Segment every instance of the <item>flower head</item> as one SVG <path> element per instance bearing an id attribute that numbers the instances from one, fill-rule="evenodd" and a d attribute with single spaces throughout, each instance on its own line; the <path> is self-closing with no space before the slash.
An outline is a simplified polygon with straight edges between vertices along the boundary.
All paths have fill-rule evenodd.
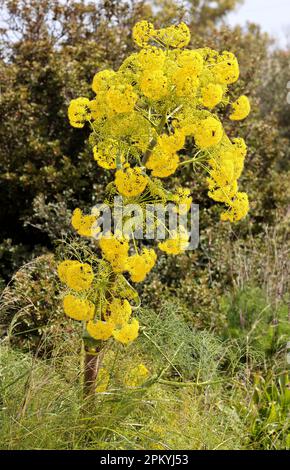
<path id="1" fill-rule="evenodd" d="M 216 145 L 221 141 L 223 134 L 223 129 L 222 125 L 219 120 L 211 116 L 210 116 L 202 120 L 197 123 L 194 134 L 196 145 L 201 149 L 205 149 L 212 146 Z"/>
<path id="2" fill-rule="evenodd" d="M 111 234 L 107 234 L 101 238 L 99 243 L 102 251 L 103 256 L 106 260 L 110 262 L 112 269 L 116 272 L 122 272 L 126 270 L 127 266 L 128 255 L 129 245 L 128 240 L 121 237 L 114 236 Z"/>
<path id="3" fill-rule="evenodd" d="M 243 192 L 239 192 L 236 196 L 228 205 L 229 205 L 229 209 L 227 212 L 223 212 L 221 215 L 221 220 L 224 221 L 236 222 L 240 220 L 246 216 L 249 210 L 249 202 L 247 194 Z"/>
<path id="4" fill-rule="evenodd" d="M 82 299 L 70 294 L 69 294 L 64 297 L 63 301 L 63 305 L 66 315 L 73 319 L 80 321 L 87 321 L 93 319 L 95 310 L 95 307 L 93 303 L 86 299 Z"/>
<path id="5" fill-rule="evenodd" d="M 87 324 L 86 329 L 87 327 L 87 331 L 91 337 L 97 340 L 101 340 L 105 341 L 109 339 L 112 335 L 113 334 L 114 326 L 112 323 L 99 320 L 95 322 L 94 323 L 91 319 Z"/>
<path id="6" fill-rule="evenodd" d="M 156 38 L 162 42 L 166 46 L 177 48 L 182 48 L 188 45 L 191 37 L 189 29 L 185 23 L 181 22 L 180 24 L 157 30 L 155 33 Z"/>
<path id="7" fill-rule="evenodd" d="M 71 100 L 70 104 L 68 108 L 68 116 L 71 126 L 78 128 L 80 128 L 84 127 L 85 122 L 90 118 L 90 110 L 89 103 L 90 103 L 89 99 L 88 99 L 84 97 L 80 97 L 75 99 Z"/>
<path id="8" fill-rule="evenodd" d="M 116 330 L 113 331 L 113 335 L 115 339 L 123 344 L 127 344 L 131 342 L 137 338 L 138 336 L 139 328 L 139 324 L 138 320 L 134 319 L 129 323 L 128 323 L 120 329 Z"/>
<path id="9" fill-rule="evenodd" d="M 167 240 L 163 242 L 159 242 L 158 247 L 163 251 L 167 253 L 167 254 L 176 255 L 180 254 L 185 251 L 188 246 L 189 235 L 187 231 L 181 228 L 177 231 L 173 231 L 170 235 L 170 236 Z"/>
<path id="10" fill-rule="evenodd" d="M 157 258 L 155 251 L 153 249 L 143 248 L 142 253 L 133 255 L 128 258 L 127 268 L 131 276 L 131 280 L 134 282 L 142 282 L 154 266 Z"/>
<path id="11" fill-rule="evenodd" d="M 148 179 L 146 176 L 142 175 L 142 171 L 141 168 L 126 168 L 128 169 L 116 171 L 115 178 L 115 184 L 120 194 L 127 197 L 133 197 L 137 196 L 143 192 L 147 185 Z"/>
<path id="12" fill-rule="evenodd" d="M 209 83 L 208 85 L 202 88 L 201 93 L 201 103 L 206 107 L 210 109 L 214 108 L 216 105 L 220 103 L 223 97 L 224 90 L 223 89 L 221 85 L 212 83 Z"/>
<path id="13" fill-rule="evenodd" d="M 245 95 L 241 95 L 232 105 L 233 113 L 229 116 L 231 120 L 242 120 L 246 118 L 249 115 L 251 108 L 249 100 Z"/>
<path id="14" fill-rule="evenodd" d="M 140 81 L 140 89 L 145 96 L 151 100 L 155 101 L 159 100 L 168 94 L 167 78 L 164 74 L 162 70 L 156 70 L 150 71 L 145 71 L 141 76 Z"/>
<path id="15" fill-rule="evenodd" d="M 133 29 L 133 31 L 132 36 L 135 43 L 140 47 L 146 47 L 148 43 L 148 42 L 154 33 L 154 28 L 152 24 L 150 22 L 146 21 L 141 21 L 137 23 L 136 23 Z"/>
<path id="16" fill-rule="evenodd" d="M 226 84 L 228 85 L 234 83 L 238 80 L 239 76 L 239 65 L 237 60 L 234 54 L 225 50 L 219 58 L 218 57 L 217 63 L 213 68 L 213 72 L 215 76 L 217 81 L 222 84 Z"/>
<path id="17" fill-rule="evenodd" d="M 67 286 L 76 291 L 80 291 L 87 290 L 90 286 L 94 278 L 93 270 L 89 264 L 85 263 L 81 263 L 76 260 L 65 260 L 58 265 L 58 274 L 61 281 L 67 284 Z"/>
<path id="18" fill-rule="evenodd" d="M 93 226 L 96 221 L 96 217 L 93 215 L 83 215 L 83 214 L 81 210 L 82 209 L 76 208 L 73 213 L 72 219 L 71 221 L 72 225 L 77 231 L 81 236 L 90 237 L 97 232 L 101 230 L 100 229 L 96 230 L 93 229 Z"/>
<path id="19" fill-rule="evenodd" d="M 123 299 L 115 298 L 108 306 L 104 315 L 105 320 L 113 324 L 114 328 L 118 328 L 122 327 L 127 324 L 132 313 L 132 309 L 127 299 Z"/>

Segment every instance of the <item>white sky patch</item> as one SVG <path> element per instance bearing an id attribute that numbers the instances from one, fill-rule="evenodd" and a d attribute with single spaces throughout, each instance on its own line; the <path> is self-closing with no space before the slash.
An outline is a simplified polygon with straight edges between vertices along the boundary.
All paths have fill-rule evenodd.
<path id="1" fill-rule="evenodd" d="M 238 8 L 227 16 L 227 23 L 231 25 L 239 25 L 244 26 L 249 21 L 261 25 L 263 31 L 268 33 L 277 39 L 278 45 L 282 47 L 290 43 L 290 0 L 245 0 L 243 5 Z"/>

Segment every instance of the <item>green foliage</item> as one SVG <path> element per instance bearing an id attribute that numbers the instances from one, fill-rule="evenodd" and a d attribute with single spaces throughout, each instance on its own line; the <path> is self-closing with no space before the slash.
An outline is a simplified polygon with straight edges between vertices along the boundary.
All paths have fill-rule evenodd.
<path id="1" fill-rule="evenodd" d="M 224 313 L 227 319 L 227 327 L 225 333 L 225 337 L 239 338 L 244 345 L 269 355 L 274 352 L 277 352 L 281 347 L 284 348 L 290 335 L 290 328 L 288 316 L 288 305 L 281 303 L 275 306 L 268 302 L 263 291 L 259 288 L 249 287 L 245 288 L 226 296 L 221 299 L 221 309 Z"/>
<path id="2" fill-rule="evenodd" d="M 290 448 L 289 435 L 290 437 L 290 416 L 289 412 L 290 398 L 290 389 L 289 374 L 285 371 L 280 371 L 268 370 L 264 377 L 262 372 L 256 373 L 253 378 L 253 387 L 247 407 L 241 410 L 245 420 L 248 430 L 248 441 L 251 448 L 255 449 L 278 450 Z"/>
<path id="3" fill-rule="evenodd" d="M 0 347 L 1 387 L 2 406 L 1 411 L 2 428 L 0 432 L 2 449 L 29 449 L 33 448 L 66 449 L 188 449 L 240 448 L 244 445 L 241 438 L 247 434 L 242 421 L 230 404 L 231 392 L 224 388 L 225 377 L 217 370 L 214 360 L 225 353 L 219 340 L 207 332 L 196 333 L 194 344 L 182 317 L 174 316 L 176 305 L 167 305 L 164 312 L 171 316 L 167 328 L 168 333 L 173 331 L 173 320 L 179 321 L 181 331 L 188 333 L 184 338 L 184 351 L 191 349 L 194 354 L 189 372 L 187 362 L 182 363 L 182 355 L 176 355 L 179 347 L 176 343 L 170 344 L 170 337 L 161 335 L 156 326 L 151 329 L 144 328 L 140 347 L 135 343 L 127 347 L 115 344 L 105 355 L 103 366 L 110 374 L 110 383 L 106 392 L 97 394 L 93 400 L 82 401 L 79 367 L 79 354 L 78 337 L 64 330 L 51 356 L 43 360 L 34 355 L 20 353 L 4 346 Z M 140 389 L 130 389 L 124 385 L 124 378 L 129 369 L 142 361 L 150 371 L 149 379 Z M 186 377 L 195 377 L 190 382 Z M 151 313 L 143 311 L 142 315 Z"/>
<path id="4" fill-rule="evenodd" d="M 23 266 L 14 276 L 8 286 L 3 290 L 0 301 L 1 309 L 0 317 L 2 333 L 10 343 L 12 345 L 26 351 L 32 350 L 37 351 L 42 354 L 49 355 L 53 346 L 50 340 L 47 339 L 49 332 L 57 329 L 56 321 L 62 317 L 62 312 L 58 293 L 58 281 L 56 277 L 56 264 L 53 255 L 46 255 L 38 258 Z"/>
<path id="5" fill-rule="evenodd" d="M 219 367 L 226 348 L 222 348 L 219 340 L 213 335 L 205 330 L 199 331 L 193 329 L 190 319 L 195 313 L 183 307 L 179 301 L 164 301 L 164 305 L 156 312 L 149 309 L 142 309 L 139 315 L 141 324 L 143 327 L 143 334 L 140 339 L 139 343 L 136 347 L 148 355 L 159 370 L 166 359 L 170 365 L 170 374 L 172 366 L 174 368 L 173 373 L 177 378 L 185 380 L 197 379 L 197 375 L 203 381 L 214 380 L 218 374 Z M 151 342 L 150 350 L 149 346 Z"/>

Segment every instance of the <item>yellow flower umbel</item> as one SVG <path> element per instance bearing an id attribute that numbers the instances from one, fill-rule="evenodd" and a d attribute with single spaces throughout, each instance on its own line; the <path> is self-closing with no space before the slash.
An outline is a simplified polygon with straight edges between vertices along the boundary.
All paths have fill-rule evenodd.
<path id="1" fill-rule="evenodd" d="M 117 156 L 119 152 L 117 145 L 116 144 L 115 146 L 113 142 L 108 142 L 106 146 L 107 147 L 100 146 L 102 145 L 94 146 L 93 149 L 93 155 L 99 166 L 105 169 L 115 169 L 116 167 Z M 121 156 L 121 161 L 123 160 Z"/>
<path id="2" fill-rule="evenodd" d="M 124 382 L 128 387 L 139 387 L 148 379 L 149 375 L 149 371 L 145 365 L 142 363 L 128 371 L 125 377 Z"/>
<path id="3" fill-rule="evenodd" d="M 127 344 L 133 341 L 138 337 L 139 327 L 139 322 L 135 319 L 132 320 L 132 321 L 121 328 L 121 329 L 113 331 L 113 335 L 115 339 L 123 344 Z"/>
<path id="4" fill-rule="evenodd" d="M 65 261 L 59 265 L 58 270 L 60 279 L 67 284 L 67 286 L 76 291 L 81 291 L 89 289 L 94 278 L 94 274 L 90 265 L 86 263 L 81 263 L 77 261 Z"/>
<path id="5" fill-rule="evenodd" d="M 167 79 L 162 70 L 154 70 L 152 71 L 145 71 L 142 75 L 140 81 L 140 89 L 145 96 L 151 100 L 159 100 L 165 96 L 166 96 L 168 92 Z"/>
<path id="6" fill-rule="evenodd" d="M 155 33 L 156 38 L 162 42 L 166 46 L 177 48 L 182 48 L 188 45 L 190 41 L 191 36 L 190 31 L 186 24 L 182 22 L 178 25 L 170 26 L 169 27 L 157 30 Z"/>
<path id="7" fill-rule="evenodd" d="M 96 74 L 95 75 L 93 79 L 92 86 L 93 91 L 97 94 L 101 94 L 102 92 L 106 92 L 109 90 L 110 86 L 113 81 L 115 77 L 115 72 L 112 70 L 104 70 L 102 71 L 101 71 Z"/>
<path id="8" fill-rule="evenodd" d="M 238 192 L 234 200 L 229 203 L 229 209 L 228 211 L 221 214 L 221 220 L 225 221 L 227 220 L 231 222 L 236 222 L 240 220 L 246 216 L 249 210 L 249 205 L 248 198 L 247 194 L 243 192 Z"/>
<path id="9" fill-rule="evenodd" d="M 179 157 L 176 152 L 172 151 L 164 151 L 158 144 L 152 152 L 149 158 L 146 163 L 146 167 L 152 171 L 152 176 L 163 178 L 167 177 L 175 173 L 179 163 Z"/>
<path id="10" fill-rule="evenodd" d="M 196 126 L 194 134 L 196 145 L 201 149 L 206 149 L 212 147 L 216 145 L 221 141 L 223 134 L 223 129 L 220 121 L 213 117 L 210 116 L 205 119 L 198 122 Z"/>
<path id="11" fill-rule="evenodd" d="M 166 59 L 166 55 L 163 50 L 153 46 L 154 47 L 149 47 L 140 51 L 137 59 L 139 64 L 143 70 L 147 70 L 149 71 L 161 69 L 164 65 Z"/>
<path id="12" fill-rule="evenodd" d="M 213 73 L 215 76 L 217 81 L 222 84 L 227 84 L 227 85 L 235 83 L 239 77 L 239 67 L 238 62 L 236 58 L 232 52 L 224 51 L 220 57 L 218 57 L 216 65 L 213 68 Z"/>
<path id="13" fill-rule="evenodd" d="M 143 21 L 139 22 L 134 26 L 132 35 L 135 42 L 139 47 L 146 47 L 148 42 L 154 33 L 154 28 L 152 24 L 147 21 Z"/>
<path id="14" fill-rule="evenodd" d="M 251 110 L 249 99 L 244 95 L 240 97 L 233 103 L 232 104 L 233 113 L 229 116 L 231 120 L 235 121 L 236 120 L 242 120 L 246 118 L 249 114 Z"/>
<path id="15" fill-rule="evenodd" d="M 157 258 L 156 252 L 152 249 L 143 248 L 142 253 L 134 255 L 129 257 L 127 263 L 127 268 L 131 276 L 131 280 L 134 282 L 142 282 L 154 266 Z"/>
<path id="16" fill-rule="evenodd" d="M 74 296 L 74 295 L 69 294 L 64 297 L 63 301 L 63 305 L 66 315 L 73 319 L 80 321 L 87 321 L 93 319 L 94 315 L 95 307 L 93 303 L 86 299 L 82 299 Z"/>
<path id="17" fill-rule="evenodd" d="M 71 267 L 74 265 L 78 265 L 79 263 L 79 261 L 75 260 L 64 260 L 59 264 L 57 269 L 60 280 L 64 283 L 68 282 L 67 281 L 67 274 L 69 267 Z"/>
<path id="18" fill-rule="evenodd" d="M 91 319 L 87 324 L 87 331 L 91 337 L 97 340 L 107 341 L 112 335 L 113 334 L 114 326 L 112 323 L 99 320 L 95 322 L 94 323 Z"/>
<path id="19" fill-rule="evenodd" d="M 133 197 L 137 196 L 143 192 L 146 187 L 148 181 L 147 177 L 142 175 L 142 171 L 141 168 L 127 168 L 124 170 L 117 170 L 115 176 L 115 184 L 119 193 L 124 196 L 129 197 Z"/>
<path id="20" fill-rule="evenodd" d="M 173 196 L 173 200 L 177 205 L 175 209 L 177 213 L 182 214 L 184 214 L 188 212 L 190 208 L 192 202 L 192 198 L 190 195 L 190 190 L 187 188 L 178 187 L 175 194 Z"/>
<path id="21" fill-rule="evenodd" d="M 90 116 L 89 99 L 88 99 L 84 97 L 78 97 L 80 98 L 73 99 L 70 103 L 68 110 L 68 116 L 70 123 L 73 127 L 80 128 L 84 127 L 85 122 L 90 118 Z"/>
<path id="22" fill-rule="evenodd" d="M 191 50 L 185 50 L 180 52 L 177 56 L 177 64 L 184 69 L 181 70 L 186 70 L 192 75 L 196 77 L 200 76 L 203 70 L 204 64 L 203 58 L 201 54 L 197 51 Z"/>
<path id="23" fill-rule="evenodd" d="M 128 252 L 129 248 L 129 244 L 128 240 L 122 237 L 116 237 L 111 234 L 107 234 L 101 238 L 99 243 L 102 251 L 103 256 L 106 260 L 110 262 L 111 265 L 114 272 L 122 272 L 126 270 L 127 266 Z"/>
<path id="24" fill-rule="evenodd" d="M 178 69 L 172 77 L 172 81 L 174 85 L 174 89 L 178 97 L 189 97 L 193 98 L 196 96 L 198 88 L 200 83 L 198 78 L 191 74 L 191 70 L 183 67 Z"/>
<path id="25" fill-rule="evenodd" d="M 137 100 L 137 96 L 133 89 L 132 85 L 127 84 L 125 85 L 119 85 L 118 87 L 112 88 L 107 92 L 106 96 L 106 100 L 109 107 L 113 112 L 118 113 L 127 113 L 133 111 L 135 104 Z"/>
<path id="26" fill-rule="evenodd" d="M 167 254 L 176 255 L 183 253 L 187 248 L 189 243 L 188 240 L 189 240 L 189 236 L 188 232 L 184 229 L 182 231 L 181 227 L 179 231 L 173 231 L 170 235 L 169 239 L 163 242 L 159 242 L 158 247 L 163 251 L 167 253 Z"/>
<path id="27" fill-rule="evenodd" d="M 108 306 L 104 315 L 105 320 L 113 324 L 114 328 L 120 328 L 127 324 L 131 315 L 132 311 L 131 305 L 129 304 L 128 300 L 115 298 Z"/>
<path id="28" fill-rule="evenodd" d="M 209 83 L 209 84 L 201 89 L 201 104 L 207 108 L 211 109 L 213 108 L 220 103 L 223 97 L 224 90 L 223 89 L 221 85 L 212 83 Z"/>
<path id="29" fill-rule="evenodd" d="M 99 232 L 99 230 L 95 230 L 94 231 L 93 226 L 96 221 L 96 217 L 92 215 L 83 215 L 81 210 L 78 208 L 76 208 L 73 213 L 72 219 L 71 221 L 72 225 L 77 231 L 79 235 L 87 237 L 90 237 Z"/>
<path id="30" fill-rule="evenodd" d="M 157 144 L 156 148 L 158 149 L 159 148 L 163 152 L 171 154 L 180 150 L 184 147 L 185 141 L 185 136 L 183 132 L 179 130 L 178 130 L 171 134 L 163 134 L 157 138 Z"/>

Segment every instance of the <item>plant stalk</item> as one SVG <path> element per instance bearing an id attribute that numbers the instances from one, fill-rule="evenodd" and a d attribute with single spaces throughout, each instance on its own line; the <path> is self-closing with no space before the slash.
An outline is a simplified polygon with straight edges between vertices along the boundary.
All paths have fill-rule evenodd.
<path id="1" fill-rule="evenodd" d="M 103 351 L 101 345 L 92 349 L 84 345 L 84 380 L 83 387 L 84 397 L 87 397 L 95 393 L 96 383 L 97 378 L 101 367 L 103 356 Z"/>

